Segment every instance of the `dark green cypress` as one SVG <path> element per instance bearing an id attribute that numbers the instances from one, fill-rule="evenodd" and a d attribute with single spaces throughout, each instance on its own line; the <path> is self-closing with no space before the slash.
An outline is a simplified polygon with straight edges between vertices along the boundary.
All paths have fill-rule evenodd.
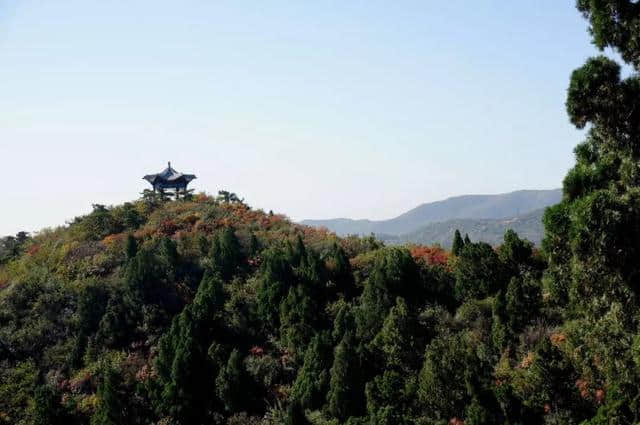
<path id="1" fill-rule="evenodd" d="M 137 242 L 135 238 L 132 234 L 128 234 L 127 237 L 125 247 L 125 256 L 126 260 L 130 260 L 136 256 L 138 250 L 138 246 Z"/>
<path id="2" fill-rule="evenodd" d="M 456 229 L 454 235 L 454 237 L 452 247 L 452 254 L 456 256 L 458 256 L 463 248 L 465 243 L 458 229 Z"/>

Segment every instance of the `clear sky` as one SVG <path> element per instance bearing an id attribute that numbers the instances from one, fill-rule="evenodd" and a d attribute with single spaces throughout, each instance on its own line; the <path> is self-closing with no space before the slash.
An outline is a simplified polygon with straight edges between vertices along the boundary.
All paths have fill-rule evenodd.
<path id="1" fill-rule="evenodd" d="M 563 105 L 570 72 L 598 51 L 590 44 L 587 25 L 570 1 L 551 0 L 343 1 L 150 1 L 98 0 L 56 1 L 0 0 L 0 163 L 4 182 L 0 197 L 0 235 L 56 225 L 91 210 L 91 203 L 115 204 L 136 198 L 145 187 L 142 175 L 161 171 L 169 160 L 177 170 L 198 175 L 192 187 L 215 194 L 220 188 L 235 191 L 254 207 L 283 213 L 294 219 L 343 217 L 376 219 L 392 217 L 419 204 L 456 195 L 558 187 L 573 161 L 572 149 L 584 136 L 569 124 Z"/>

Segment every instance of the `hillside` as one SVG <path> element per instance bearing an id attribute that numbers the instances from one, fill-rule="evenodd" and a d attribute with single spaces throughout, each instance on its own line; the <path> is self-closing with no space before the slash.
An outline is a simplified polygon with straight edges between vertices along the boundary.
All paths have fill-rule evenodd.
<path id="1" fill-rule="evenodd" d="M 262 425 L 417 424 L 576 423 L 596 415 L 604 385 L 598 382 L 575 385 L 580 378 L 571 362 L 573 350 L 564 355 L 564 337 L 574 322 L 563 323 L 562 289 L 541 284 L 548 264 L 528 243 L 509 230 L 496 250 L 486 243 L 461 240 L 454 253 L 435 246 L 386 247 L 372 237 L 339 237 L 322 229 L 292 223 L 284 216 L 252 209 L 237 197 L 199 195 L 190 200 L 168 201 L 151 197 L 114 207 L 94 205 L 94 211 L 54 230 L 0 239 L 0 424 L 95 425 L 133 424 L 184 425 Z M 466 220 L 451 220 L 449 226 L 465 228 Z M 499 229 L 499 220 L 487 220 L 483 226 Z"/>
<path id="2" fill-rule="evenodd" d="M 369 234 L 398 236 L 412 233 L 431 223 L 462 219 L 501 219 L 517 217 L 558 203 L 562 197 L 561 189 L 554 190 L 522 190 L 509 193 L 493 195 L 466 195 L 449 198 L 445 200 L 423 204 L 397 217 L 387 220 L 376 221 L 368 220 L 354 220 L 345 218 L 321 220 L 302 220 L 302 224 L 319 227 L 324 227 L 340 235 L 356 234 L 365 235 Z M 489 240 L 492 236 L 488 235 Z"/>
<path id="3" fill-rule="evenodd" d="M 513 229 L 519 236 L 528 240 L 539 246 L 545 233 L 542 221 L 544 210 L 539 209 L 513 218 L 497 219 L 458 219 L 432 223 L 410 233 L 397 236 L 389 235 L 377 235 L 378 238 L 390 244 L 412 243 L 426 245 L 438 244 L 449 249 L 453 241 L 455 230 L 459 230 L 463 235 L 468 234 L 471 240 L 482 241 L 497 247 L 502 241 L 506 230 Z"/>
<path id="4" fill-rule="evenodd" d="M 0 240 L 0 424 L 212 424 L 310 424 L 366 423 L 379 415 L 400 415 L 413 424 L 433 417 L 433 391 L 446 391 L 441 378 L 424 376 L 415 381 L 421 370 L 432 367 L 432 356 L 456 359 L 460 353 L 448 353 L 450 332 L 456 331 L 463 340 L 474 331 L 453 313 L 466 302 L 475 303 L 521 272 L 539 276 L 543 264 L 528 244 L 509 234 L 504 253 L 517 252 L 519 257 L 498 253 L 486 245 L 469 242 L 458 259 L 439 247 L 387 248 L 372 238 L 339 237 L 324 230 L 292 223 L 286 217 L 254 210 L 235 197 L 197 195 L 193 200 L 167 201 L 151 197 L 111 208 L 96 204 L 92 213 L 72 220 L 70 224 L 29 237 L 24 234 Z M 477 266 L 478 251 L 490 267 L 458 279 L 455 271 Z M 487 273 L 487 287 L 477 287 L 478 273 Z M 411 384 L 404 396 L 397 387 Z M 459 403 L 469 403 L 472 396 L 463 395 Z M 426 403 L 423 407 L 410 401 L 418 398 Z M 457 408 L 443 414 L 455 418 Z M 484 368 L 481 362 L 469 367 Z"/>

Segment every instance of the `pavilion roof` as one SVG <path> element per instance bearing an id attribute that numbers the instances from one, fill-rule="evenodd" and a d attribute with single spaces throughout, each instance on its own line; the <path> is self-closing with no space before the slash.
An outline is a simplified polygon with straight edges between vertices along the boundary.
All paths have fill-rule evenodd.
<path id="1" fill-rule="evenodd" d="M 170 183 L 175 182 L 179 180 L 183 180 L 187 183 L 196 178 L 196 176 L 192 174 L 184 174 L 177 171 L 171 167 L 171 163 L 169 162 L 167 167 L 159 173 L 146 175 L 142 178 L 148 181 L 152 184 L 165 182 Z"/>

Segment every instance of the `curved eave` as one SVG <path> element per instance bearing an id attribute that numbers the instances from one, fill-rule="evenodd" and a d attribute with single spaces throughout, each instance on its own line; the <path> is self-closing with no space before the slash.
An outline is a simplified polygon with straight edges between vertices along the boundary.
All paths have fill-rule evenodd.
<path id="1" fill-rule="evenodd" d="M 146 175 L 142 178 L 148 181 L 151 185 L 161 184 L 159 185 L 166 184 L 170 185 L 182 182 L 187 185 L 191 181 L 197 178 L 194 174 L 178 174 L 168 177 L 168 178 L 160 174 L 154 174 L 152 175 Z"/>

